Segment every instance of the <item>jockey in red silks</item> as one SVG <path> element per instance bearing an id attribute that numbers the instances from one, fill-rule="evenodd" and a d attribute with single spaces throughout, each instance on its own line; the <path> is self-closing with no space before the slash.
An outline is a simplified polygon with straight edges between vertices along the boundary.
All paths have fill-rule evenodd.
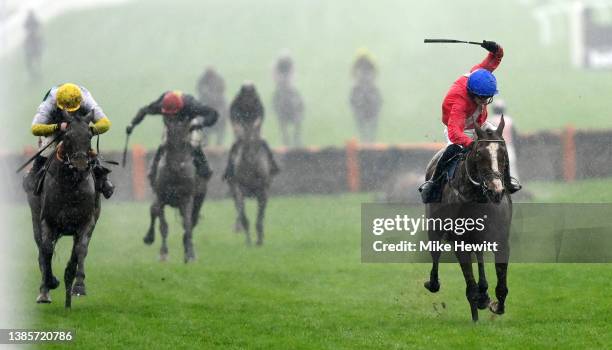
<path id="1" fill-rule="evenodd" d="M 503 48 L 495 42 L 485 41 L 480 45 L 490 52 L 483 61 L 472 68 L 469 73 L 465 74 L 457 79 L 446 94 L 442 106 L 442 122 L 446 125 L 445 134 L 448 145 L 438 162 L 435 170 L 430 180 L 425 182 L 419 189 L 424 203 L 440 202 L 442 193 L 442 175 L 450 161 L 454 156 L 466 149 L 472 144 L 475 133 L 475 127 L 474 122 L 483 129 L 496 129 L 493 125 L 486 121 L 487 117 L 487 105 L 491 103 L 494 95 L 498 94 L 496 77 L 491 73 L 500 65 L 504 53 Z M 512 193 L 518 191 L 521 187 L 517 180 L 512 181 L 507 170 L 504 178 L 508 191 Z"/>

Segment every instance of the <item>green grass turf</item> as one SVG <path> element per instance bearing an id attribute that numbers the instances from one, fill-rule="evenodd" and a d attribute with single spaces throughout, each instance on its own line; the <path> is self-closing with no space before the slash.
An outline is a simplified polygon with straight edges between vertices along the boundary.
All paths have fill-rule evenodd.
<path id="1" fill-rule="evenodd" d="M 243 236 L 232 233 L 234 210 L 229 200 L 206 202 L 204 209 L 205 220 L 194 232 L 198 261 L 189 265 L 183 264 L 179 225 L 175 214 L 170 210 L 170 260 L 164 264 L 157 261 L 159 240 L 150 248 L 141 242 L 148 220 L 148 206 L 144 204 L 106 202 L 89 250 L 86 281 L 89 295 L 76 300 L 71 311 L 63 309 L 63 284 L 52 295 L 55 301 L 49 305 L 34 304 L 40 277 L 35 257 L 35 246 L 30 234 L 29 215 L 25 207 L 14 208 L 16 251 L 22 251 L 13 268 L 25 272 L 16 285 L 23 294 L 23 304 L 14 307 L 22 316 L 17 321 L 34 328 L 75 330 L 77 348 L 276 348 L 280 349 L 445 348 L 601 348 L 612 342 L 610 329 L 612 300 L 607 292 L 612 286 L 610 264 L 512 264 L 509 270 L 509 291 L 506 316 L 494 317 L 487 311 L 481 311 L 481 323 L 472 324 L 464 294 L 465 286 L 458 266 L 445 264 L 441 268 L 442 290 L 434 296 L 421 287 L 429 272 L 429 264 L 364 264 L 360 262 L 360 203 L 371 201 L 371 195 L 284 197 L 271 199 L 268 212 L 265 245 L 260 248 L 245 246 Z M 537 184 L 547 189 L 550 198 L 565 198 L 561 193 L 581 187 L 585 196 L 597 194 L 610 179 L 585 184 Z M 70 238 L 62 238 L 53 261 L 56 275 L 62 277 L 71 244 Z M 496 282 L 490 266 L 487 270 L 492 294 Z M 252 202 L 248 208 L 251 218 L 255 209 Z"/>
<path id="2" fill-rule="evenodd" d="M 256 4 L 249 0 L 185 0 L 175 3 L 160 0 L 132 1 L 118 6 L 70 12 L 54 19 L 45 25 L 44 75 L 41 81 L 30 82 L 24 70 L 22 51 L 18 50 L 0 61 L 3 79 L 1 95 L 4 119 L 11 125 L 0 130 L 4 147 L 16 149 L 35 142 L 29 133 L 29 124 L 41 98 L 51 85 L 73 80 L 88 87 L 114 123 L 110 133 L 103 139 L 103 147 L 117 149 L 123 147 L 124 129 L 139 107 L 151 101 L 167 88 L 193 92 L 197 78 L 207 65 L 215 65 L 227 80 L 227 98 L 232 99 L 244 79 L 255 81 L 268 111 L 263 135 L 275 146 L 280 144 L 278 127 L 270 106 L 272 91 L 272 65 L 282 48 L 289 48 L 296 60 L 296 83 L 307 103 L 303 138 L 307 144 L 322 145 L 341 144 L 356 133 L 348 104 L 350 84 L 349 68 L 358 47 L 367 46 L 376 57 L 380 70 L 379 83 L 384 99 L 379 136 L 383 142 L 438 141 L 443 139 L 439 105 L 450 84 L 487 54 L 481 47 L 460 45 L 424 45 L 423 39 L 429 37 L 449 37 L 473 40 L 495 40 L 504 45 L 507 55 L 497 73 L 501 95 L 508 101 L 509 111 L 522 131 L 557 128 L 569 123 L 584 128 L 612 128 L 606 93 L 612 88 L 612 71 L 583 71 L 570 66 L 567 17 L 562 13 L 551 18 L 553 42 L 545 47 L 538 39 L 539 29 L 533 13 L 535 2 L 471 0 L 402 1 L 306 0 L 287 1 L 259 0 Z M 152 117 L 137 128 L 131 141 L 152 148 L 159 143 L 161 123 L 158 117 Z"/>

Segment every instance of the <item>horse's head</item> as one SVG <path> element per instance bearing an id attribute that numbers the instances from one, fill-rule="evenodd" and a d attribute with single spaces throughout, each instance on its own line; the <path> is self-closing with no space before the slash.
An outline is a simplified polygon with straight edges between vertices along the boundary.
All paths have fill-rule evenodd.
<path id="1" fill-rule="evenodd" d="M 70 167 L 80 172 L 89 170 L 90 160 L 90 146 L 92 135 L 88 122 L 78 117 L 74 117 L 70 122 L 63 139 L 62 143 L 57 152 L 59 158 L 64 160 L 65 163 Z"/>
<path id="2" fill-rule="evenodd" d="M 505 124 L 503 116 L 496 130 L 484 130 L 477 126 L 476 131 L 477 138 L 472 145 L 467 157 L 469 179 L 472 183 L 480 188 L 489 200 L 497 203 L 502 199 L 505 190 L 504 175 L 507 167 L 509 166 L 506 146 L 502 135 Z"/>

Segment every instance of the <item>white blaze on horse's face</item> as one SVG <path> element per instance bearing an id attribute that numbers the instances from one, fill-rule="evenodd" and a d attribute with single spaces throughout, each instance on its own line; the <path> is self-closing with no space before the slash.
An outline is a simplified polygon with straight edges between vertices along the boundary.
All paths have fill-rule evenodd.
<path id="1" fill-rule="evenodd" d="M 490 154 L 491 164 L 491 168 L 494 172 L 499 173 L 499 168 L 498 156 L 499 144 L 496 142 L 491 142 L 486 148 Z M 503 190 L 503 185 L 501 179 L 495 178 L 492 182 L 493 186 L 492 190 L 500 194 Z"/>

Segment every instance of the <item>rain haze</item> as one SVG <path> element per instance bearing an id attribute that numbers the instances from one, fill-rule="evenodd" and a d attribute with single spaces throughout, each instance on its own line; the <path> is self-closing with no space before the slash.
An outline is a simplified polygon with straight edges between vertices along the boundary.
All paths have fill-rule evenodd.
<path id="1" fill-rule="evenodd" d="M 360 260 L 362 203 L 407 203 L 423 210 L 418 188 L 425 180 L 425 170 L 432 157 L 455 138 L 441 107 L 450 88 L 476 65 L 502 51 L 501 63 L 493 71 L 499 92 L 487 106 L 487 119 L 495 129 L 504 115 L 503 145 L 487 147 L 497 190 L 508 193 L 511 175 L 523 188 L 511 196 L 514 203 L 594 204 L 610 202 L 612 175 L 612 122 L 608 92 L 612 90 L 612 1 L 564 0 L 455 1 L 277 0 L 86 0 L 0 0 L 0 117 L 1 210 L 0 261 L 0 328 L 73 329 L 81 346 L 169 345 L 180 330 L 188 330 L 184 346 L 291 347 L 388 347 L 405 344 L 397 325 L 435 330 L 443 318 L 445 334 L 452 338 L 452 322 L 468 320 L 463 278 L 456 266 L 441 270 L 449 288 L 432 297 L 422 288 L 430 266 L 423 264 L 368 264 Z M 61 285 L 45 294 L 33 231 L 41 212 L 30 211 L 24 187 L 43 199 L 46 178 L 22 181 L 36 161 L 14 172 L 47 144 L 34 134 L 37 124 L 52 125 L 50 135 L 59 135 L 63 120 L 40 119 L 41 111 L 64 83 L 73 83 L 101 108 L 90 115 L 93 139 L 87 167 L 105 166 L 115 192 L 106 200 L 102 180 L 92 171 L 92 185 L 101 200 L 101 211 L 87 253 L 87 295 L 72 298 L 72 314 L 64 310 L 64 269 L 71 260 L 72 237 L 62 237 L 53 249 L 52 266 Z M 507 318 L 524 322 L 511 329 L 527 344 L 547 344 L 544 335 L 526 330 L 543 321 L 561 346 L 597 346 L 599 341 L 582 335 L 579 327 L 571 332 L 580 340 L 573 340 L 554 319 L 538 320 L 536 314 L 553 309 L 573 322 L 597 293 L 611 284 L 597 276 L 610 272 L 610 264 L 555 265 L 519 264 L 510 268 Z M 193 180 L 190 206 L 177 210 L 180 186 L 163 195 L 165 170 L 185 170 L 169 177 L 168 186 L 183 175 Z M 585 293 L 580 301 L 542 301 L 533 283 L 547 279 L 560 294 Z M 402 320 L 395 325 L 382 326 L 378 341 L 364 336 L 379 317 Z M 47 152 L 44 174 L 54 158 L 73 168 L 71 157 L 53 145 Z M 589 314 L 592 329 L 608 329 L 600 315 Z M 474 43 L 425 43 L 423 39 L 452 39 Z M 245 163 L 265 173 L 257 182 Z M 172 142 L 181 133 L 182 151 Z M 493 188 L 481 177 L 483 193 Z M 158 320 L 166 314 L 172 319 L 168 326 Z M 79 262 L 76 285 L 84 279 Z M 585 292 L 580 286 L 587 281 L 594 283 Z M 495 269 L 487 272 L 494 287 Z M 612 298 L 600 300 L 609 310 Z M 260 142 L 251 153 L 248 142 Z M 557 280 L 574 281 L 558 287 Z M 58 101 L 47 108 L 62 109 Z M 610 237 L 599 245 L 609 247 Z M 216 116 L 207 116 L 209 106 Z"/>

